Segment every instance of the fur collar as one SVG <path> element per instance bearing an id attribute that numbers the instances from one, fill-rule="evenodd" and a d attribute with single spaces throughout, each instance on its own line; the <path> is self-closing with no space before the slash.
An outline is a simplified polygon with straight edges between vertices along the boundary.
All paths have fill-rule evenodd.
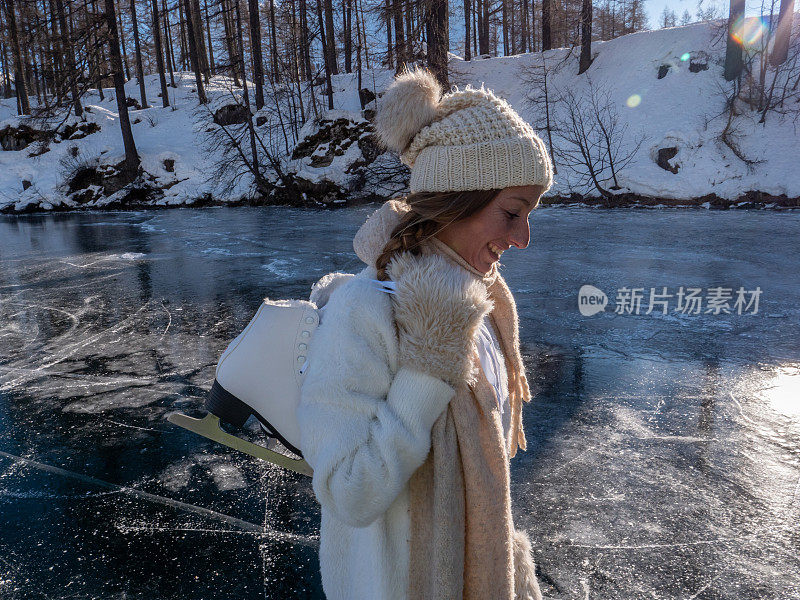
<path id="1" fill-rule="evenodd" d="M 375 262 L 390 238 L 391 233 L 409 209 L 408 205 L 402 200 L 389 200 L 371 214 L 357 232 L 353 240 L 353 247 L 358 257 L 368 266 L 375 267 Z"/>

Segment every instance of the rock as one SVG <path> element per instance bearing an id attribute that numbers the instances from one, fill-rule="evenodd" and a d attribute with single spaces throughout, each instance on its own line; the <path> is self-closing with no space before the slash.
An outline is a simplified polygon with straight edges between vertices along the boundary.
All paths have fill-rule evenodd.
<path id="1" fill-rule="evenodd" d="M 85 122 L 65 125 L 59 132 L 59 134 L 62 140 L 74 140 L 81 139 L 89 135 L 100 131 L 100 127 L 97 123 L 91 122 Z"/>
<path id="2" fill-rule="evenodd" d="M 167 158 L 169 159 L 164 159 L 163 164 L 166 171 L 171 173 L 174 172 L 175 159 L 171 159 Z"/>
<path id="3" fill-rule="evenodd" d="M 705 52 L 701 51 L 692 52 L 690 58 L 689 71 L 692 73 L 697 73 L 703 71 L 708 70 L 709 55 Z"/>
<path id="4" fill-rule="evenodd" d="M 226 126 L 240 124 L 247 122 L 247 111 L 246 107 L 238 104 L 230 104 L 221 107 L 215 111 L 214 118 L 214 122 L 219 125 Z"/>
<path id="5" fill-rule="evenodd" d="M 18 151 L 23 149 L 32 143 L 45 137 L 46 133 L 32 128 L 24 124 L 21 124 L 17 127 L 9 125 L 0 130 L 0 145 L 4 151 Z"/>
<path id="6" fill-rule="evenodd" d="M 656 162 L 659 167 L 675 174 L 678 172 L 679 166 L 670 164 L 669 161 L 677 155 L 678 151 L 678 147 L 659 148 Z"/>
<path id="7" fill-rule="evenodd" d="M 69 191 L 71 193 L 88 188 L 91 186 L 100 186 L 103 182 L 103 177 L 97 167 L 87 166 L 82 166 L 75 172 L 66 184 Z"/>
<path id="8" fill-rule="evenodd" d="M 329 205 L 347 202 L 357 202 L 366 197 L 377 196 L 376 181 L 386 179 L 391 181 L 392 190 L 387 195 L 404 188 L 407 178 L 407 170 L 398 160 L 388 161 L 376 159 L 387 156 L 379 146 L 370 122 L 357 112 L 333 110 L 321 114 L 318 118 L 308 121 L 301 130 L 296 144 L 291 153 L 288 168 L 294 187 L 301 191 L 300 196 L 313 198 L 320 204 Z M 380 175 L 372 174 L 372 166 Z"/>
<path id="9" fill-rule="evenodd" d="M 369 103 L 376 99 L 375 94 L 368 88 L 362 88 L 359 92 L 360 101 L 362 106 L 366 107 Z"/>
<path id="10" fill-rule="evenodd" d="M 663 79 L 668 73 L 670 69 L 670 65 L 660 65 L 658 71 L 657 78 L 659 79 Z"/>

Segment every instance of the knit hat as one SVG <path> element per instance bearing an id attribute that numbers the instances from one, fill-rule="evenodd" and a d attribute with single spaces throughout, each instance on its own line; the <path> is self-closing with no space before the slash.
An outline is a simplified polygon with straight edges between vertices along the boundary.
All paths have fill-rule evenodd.
<path id="1" fill-rule="evenodd" d="M 500 189 L 511 186 L 540 185 L 547 191 L 553 183 L 553 168 L 546 146 L 530 125 L 505 101 L 484 88 L 474 89 L 468 84 L 464 90 L 456 89 L 440 98 L 442 89 L 432 73 L 423 68 L 404 71 L 393 80 L 378 103 L 375 125 L 379 140 L 384 147 L 400 154 L 401 161 L 411 168 L 410 186 L 411 192 L 434 192 Z"/>

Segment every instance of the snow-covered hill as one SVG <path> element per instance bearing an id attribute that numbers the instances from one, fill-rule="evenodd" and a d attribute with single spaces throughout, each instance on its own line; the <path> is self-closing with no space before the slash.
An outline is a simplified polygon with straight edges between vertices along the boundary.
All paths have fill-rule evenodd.
<path id="1" fill-rule="evenodd" d="M 589 98 L 591 88 L 603 93 L 625 129 L 619 150 L 621 157 L 638 146 L 628 165 L 618 174 L 619 194 L 628 193 L 663 200 L 696 200 L 699 205 L 707 195 L 735 201 L 750 191 L 793 199 L 800 198 L 800 104 L 786 105 L 787 115 L 769 113 L 764 124 L 759 124 L 760 113 L 745 111 L 734 119 L 731 138 L 739 150 L 740 158 L 719 138 L 728 121 L 725 112 L 725 94 L 732 86 L 723 80 L 724 35 L 720 35 L 721 23 L 706 23 L 637 33 L 593 45 L 594 62 L 584 74 L 578 75 L 578 49 L 556 49 L 548 52 L 466 62 L 451 56 L 451 84 L 485 86 L 504 98 L 547 139 L 542 79 L 543 67 L 548 71 L 547 84 L 553 145 L 558 150 L 569 146 L 557 132 L 567 121 L 567 103 L 556 99 L 570 94 L 581 102 Z M 178 88 L 169 88 L 172 108 L 161 108 L 157 75 L 145 77 L 150 108 L 130 111 L 135 139 L 148 185 L 163 191 L 145 201 L 163 205 L 190 204 L 200 198 L 229 203 L 252 194 L 252 178 L 245 176 L 224 193 L 207 178 L 215 155 L 207 149 L 205 134 L 215 127 L 211 114 L 229 99 L 229 81 L 223 77 L 212 78 L 208 91 L 211 111 L 198 108 L 192 73 L 177 74 Z M 86 166 L 118 164 L 124 158 L 113 89 L 109 89 L 103 102 L 94 90 L 82 100 L 86 109 L 83 119 L 68 118 L 62 127 L 70 128 L 43 154 L 34 157 L 36 143 L 19 150 L 0 150 L 0 211 L 119 205 L 121 193 L 105 198 L 94 180 L 96 169 L 84 173 L 83 181 L 73 180 L 72 193 L 66 183 Z M 284 157 L 283 168 L 318 181 L 329 181 L 346 189 L 351 180 L 341 175 L 348 167 L 342 160 L 321 161 L 322 167 Z M 356 74 L 334 76 L 336 117 L 351 112 L 355 123 L 361 122 Z M 567 197 L 575 193 L 598 197 L 597 191 L 582 184 L 582 176 L 556 157 L 557 175 L 550 197 Z M 30 119 L 17 119 L 14 99 L 0 101 L 0 139 L 7 148 L 16 142 L 7 135 L 26 125 L 37 127 Z M 390 70 L 366 70 L 362 85 L 379 95 L 394 76 Z M 346 164 L 365 159 L 357 146 L 348 146 Z M 275 119 L 274 111 L 262 111 L 262 134 Z M 125 86 L 129 98 L 139 98 L 135 79 Z M 306 124 L 300 135 L 314 134 L 315 123 Z M 393 159 L 386 155 L 377 158 L 389 164 Z M 322 139 L 323 154 L 329 143 Z M 275 147 L 285 147 L 282 138 Z"/>

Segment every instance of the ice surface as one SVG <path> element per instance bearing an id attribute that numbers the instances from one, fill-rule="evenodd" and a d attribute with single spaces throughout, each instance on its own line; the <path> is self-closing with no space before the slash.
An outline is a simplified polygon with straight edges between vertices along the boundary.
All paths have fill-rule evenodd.
<path id="1" fill-rule="evenodd" d="M 276 207 L 3 217 L 0 224 L 0 451 L 130 489 L 104 487 L 0 455 L 0 597 L 14 600 L 39 597 L 208 599 L 214 597 L 321 598 L 317 549 L 319 511 L 309 480 L 241 455 L 169 424 L 164 417 L 173 410 L 199 414 L 218 356 L 252 316 L 263 298 L 307 298 L 312 284 L 325 273 L 361 269 L 350 240 L 374 205 L 331 212 Z M 606 600 L 704 598 L 740 600 L 800 598 L 800 306 L 800 216 L 787 213 L 725 213 L 696 210 L 647 211 L 544 208 L 533 212 L 531 247 L 504 253 L 502 270 L 519 306 L 523 353 L 535 399 L 523 412 L 529 449 L 512 460 L 512 498 L 516 526 L 530 531 L 545 593 L 549 598 Z M 728 286 L 763 290 L 757 314 L 614 314 L 617 288 L 630 287 Z M 586 318 L 578 311 L 577 292 L 586 283 L 607 292 L 610 303 L 605 312 Z M 256 426 L 244 433 L 262 441 Z"/>

